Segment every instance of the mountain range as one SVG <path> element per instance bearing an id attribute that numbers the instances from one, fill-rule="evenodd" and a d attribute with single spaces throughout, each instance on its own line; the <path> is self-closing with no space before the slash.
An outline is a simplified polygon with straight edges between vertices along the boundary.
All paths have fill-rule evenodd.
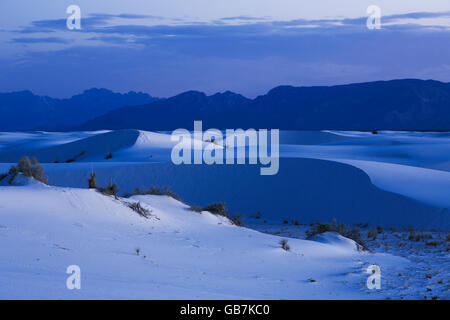
<path id="1" fill-rule="evenodd" d="M 450 130 L 450 84 L 432 80 L 405 79 L 403 80 L 379 81 L 344 85 L 307 87 L 279 86 L 254 99 L 249 99 L 239 94 L 228 91 L 208 96 L 204 93 L 196 91 L 188 91 L 167 99 L 157 99 L 145 94 L 131 92 L 124 95 L 116 94 L 104 89 L 92 89 L 70 99 L 60 100 L 36 96 L 27 91 L 9 94 L 9 104 L 5 104 L 4 99 L 5 94 L 0 94 L 0 111 L 2 115 L 6 113 L 7 117 L 0 120 L 0 130 L 85 130 L 118 129 L 171 130 L 178 128 L 193 129 L 193 120 L 202 120 L 205 128 L 278 128 L 288 130 L 322 130 L 326 129 L 343 130 Z M 27 117 L 23 120 L 23 113 L 16 110 L 26 111 Z"/>
<path id="2" fill-rule="evenodd" d="M 30 91 L 23 91 L 7 93 L 0 93 L 0 131 L 19 131 L 42 130 L 52 131 L 65 130 L 70 127 L 82 124 L 91 119 L 123 106 L 149 103 L 158 99 L 144 93 L 137 93 L 132 91 L 125 94 L 116 93 L 106 89 L 97 89 L 93 88 L 85 91 L 68 99 L 57 99 L 46 96 L 39 96 L 34 94 Z"/>

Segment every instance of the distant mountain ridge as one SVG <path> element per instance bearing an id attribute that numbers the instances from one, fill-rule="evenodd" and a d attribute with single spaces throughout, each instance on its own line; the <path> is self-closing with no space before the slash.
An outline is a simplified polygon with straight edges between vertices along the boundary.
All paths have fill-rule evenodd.
<path id="1" fill-rule="evenodd" d="M 85 130 L 90 130 L 95 128 L 104 127 L 110 129 L 118 129 L 131 128 L 157 130 L 167 130 L 179 128 L 191 128 L 194 120 L 206 120 L 205 115 L 209 119 L 215 118 L 228 117 L 232 114 L 241 110 L 251 104 L 252 100 L 246 98 L 241 95 L 230 92 L 220 93 L 209 96 L 201 92 L 195 91 L 189 91 L 168 99 L 154 102 L 149 104 L 137 106 L 131 106 L 115 110 L 86 123 L 86 124 L 76 129 Z"/>
<path id="2" fill-rule="evenodd" d="M 193 129 L 193 120 L 202 120 L 205 128 L 276 128 L 289 130 L 450 130 L 450 84 L 432 80 L 402 79 L 402 80 L 379 81 L 344 85 L 307 87 L 279 86 L 254 99 L 249 99 L 239 94 L 228 91 L 208 96 L 200 91 L 188 91 L 167 99 L 156 99 L 146 94 L 132 92 L 121 94 L 104 89 L 91 89 L 69 99 L 57 99 L 37 96 L 28 91 L 0 94 L 0 131 L 37 130 L 58 131 L 116 129 L 171 130 L 178 128 Z"/>
<path id="3" fill-rule="evenodd" d="M 39 96 L 34 94 L 30 91 L 22 91 L 7 93 L 0 93 L 0 131 L 37 130 L 63 130 L 69 127 L 78 126 L 91 119 L 115 109 L 129 105 L 145 104 L 157 100 L 157 99 L 145 93 L 129 92 L 124 94 L 116 93 L 106 89 L 100 89 L 92 88 L 72 97 L 68 99 L 57 99 L 45 96 Z"/>
<path id="4" fill-rule="evenodd" d="M 194 120 L 203 120 L 204 127 L 224 129 L 229 128 L 276 128 L 294 130 L 322 130 L 326 129 L 351 130 L 450 130 L 450 83 L 428 80 L 405 79 L 401 80 L 381 81 L 333 86 L 303 87 L 281 86 L 274 88 L 267 93 L 252 100 L 235 93 L 227 92 L 208 96 L 203 93 L 195 91 L 186 92 L 163 101 L 159 101 L 144 105 L 117 109 L 89 121 L 79 128 L 84 130 L 136 128 L 146 130 L 170 130 L 178 128 L 192 129 Z"/>

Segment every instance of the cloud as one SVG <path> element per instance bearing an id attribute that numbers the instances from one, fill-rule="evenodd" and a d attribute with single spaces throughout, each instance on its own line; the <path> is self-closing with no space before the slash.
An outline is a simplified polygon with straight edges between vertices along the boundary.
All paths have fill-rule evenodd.
<path id="1" fill-rule="evenodd" d="M 89 87 L 107 87 L 117 91 L 141 90 L 159 96 L 170 96 L 189 89 L 201 90 L 210 93 L 223 90 L 232 90 L 253 97 L 279 84 L 304 85 L 324 85 L 397 78 L 427 77 L 450 82 L 450 71 L 447 66 L 450 53 L 450 34 L 444 25 L 423 26 L 419 23 L 421 19 L 437 19 L 449 17 L 449 12 L 434 13 L 421 12 L 382 17 L 382 23 L 390 24 L 379 30 L 367 30 L 366 18 L 272 21 L 249 17 L 229 17 L 218 21 L 191 23 L 184 21 L 175 21 L 171 24 L 163 24 L 159 17 L 125 14 L 118 15 L 94 14 L 83 19 L 81 32 L 72 33 L 66 29 L 66 21 L 62 19 L 36 21 L 14 33 L 11 42 L 19 44 L 30 44 L 25 51 L 20 45 L 20 58 L 0 61 L 0 91 L 27 89 L 54 96 L 68 96 Z M 61 43 L 63 48 L 54 49 L 51 43 Z M 32 47 L 34 43 L 45 43 L 36 50 Z M 415 32 L 430 30 L 438 32 Z"/>
<path id="2" fill-rule="evenodd" d="M 82 17 L 81 23 L 83 31 L 91 32 L 95 32 L 99 30 L 102 26 L 106 26 L 110 22 L 116 20 L 120 21 L 121 20 L 150 19 L 161 19 L 161 17 L 148 15 L 132 14 L 110 14 L 94 13 L 86 17 Z M 46 33 L 60 31 L 67 31 L 66 19 L 50 19 L 46 20 L 33 21 L 30 26 L 26 26 L 14 31 L 20 33 Z"/>
<path id="3" fill-rule="evenodd" d="M 94 13 L 82 19 L 82 31 L 101 34 L 117 34 L 152 37 L 172 35 L 193 36 L 212 36 L 229 34 L 234 36 L 242 34 L 263 35 L 271 33 L 328 32 L 354 32 L 366 30 L 366 17 L 340 19 L 336 18 L 311 20 L 305 19 L 298 19 L 287 21 L 270 21 L 266 18 L 262 18 L 247 16 L 226 17 L 210 22 L 188 22 L 182 23 L 178 21 L 162 25 L 130 24 L 125 22 L 132 20 L 163 20 L 163 17 L 137 14 L 110 14 Z M 449 27 L 441 24 L 436 19 L 436 24 L 424 26 L 418 22 L 422 19 L 434 19 L 450 17 L 450 12 L 416 12 L 386 16 L 382 16 L 382 23 L 389 23 L 382 28 L 388 29 L 407 30 L 428 29 L 434 26 L 437 30 Z M 47 33 L 59 31 L 67 31 L 65 19 L 46 20 L 34 21 L 29 26 L 25 26 L 15 31 L 19 33 Z"/>
<path id="4" fill-rule="evenodd" d="M 446 11 L 448 12 L 417 12 L 402 14 L 392 15 L 384 17 L 383 19 L 391 20 L 398 19 L 405 19 L 409 18 L 413 19 L 430 18 L 450 17 L 450 11 Z"/>
<path id="5" fill-rule="evenodd" d="M 47 43 L 56 43 L 65 44 L 70 42 L 70 40 L 64 38 L 54 37 L 34 38 L 30 38 L 23 37 L 19 38 L 13 38 L 9 41 L 16 43 L 28 44 Z"/>

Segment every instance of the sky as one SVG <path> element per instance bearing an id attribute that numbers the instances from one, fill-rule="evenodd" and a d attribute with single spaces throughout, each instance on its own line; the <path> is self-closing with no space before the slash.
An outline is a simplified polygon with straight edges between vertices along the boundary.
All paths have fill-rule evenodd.
<path id="1" fill-rule="evenodd" d="M 106 88 L 119 92 L 140 91 L 159 97 L 168 97 L 189 90 L 198 90 L 210 94 L 230 90 L 252 98 L 262 94 L 279 85 L 312 86 L 407 78 L 434 79 L 450 83 L 450 0 L 444 0 L 239 0 L 27 0 L 0 0 L 0 92 L 30 90 L 36 94 L 57 97 L 68 97 L 91 87 Z M 71 5 L 78 5 L 81 11 L 81 30 L 68 30 L 66 21 L 69 16 L 66 9 Z M 381 11 L 380 29 L 369 29 L 367 7 L 376 5 Z"/>

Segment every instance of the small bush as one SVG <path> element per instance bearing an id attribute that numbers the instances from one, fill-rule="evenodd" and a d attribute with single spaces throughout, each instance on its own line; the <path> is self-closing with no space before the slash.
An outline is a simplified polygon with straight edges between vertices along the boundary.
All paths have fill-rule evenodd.
<path id="1" fill-rule="evenodd" d="M 11 184 L 12 184 L 14 180 L 19 173 L 19 171 L 15 166 L 11 166 L 11 167 L 8 172 L 8 174 L 10 177 L 8 183 Z"/>
<path id="2" fill-rule="evenodd" d="M 0 174 L 0 181 L 1 181 L 9 175 L 7 174 Z"/>
<path id="3" fill-rule="evenodd" d="M 414 230 L 410 230 L 408 238 L 410 241 L 414 241 L 418 242 L 420 241 L 424 241 L 428 240 L 433 239 L 433 236 L 434 235 L 421 232 L 417 232 L 417 234 Z"/>
<path id="4" fill-rule="evenodd" d="M 123 194 L 123 197 L 128 198 L 135 195 L 144 195 L 143 191 L 138 187 L 132 192 L 128 192 Z"/>
<path id="5" fill-rule="evenodd" d="M 366 249 L 365 246 L 364 241 L 361 234 L 360 229 L 356 228 L 349 229 L 345 224 L 337 224 L 336 220 L 333 220 L 332 224 L 328 223 L 318 223 L 312 224 L 312 228 L 306 232 L 307 237 L 308 239 L 318 234 L 321 234 L 327 232 L 335 232 L 347 238 L 354 240 L 358 244 L 364 249 Z"/>
<path id="6" fill-rule="evenodd" d="M 352 228 L 350 231 L 345 233 L 344 236 L 355 241 L 358 244 L 364 249 L 366 249 L 365 247 L 365 243 L 361 234 L 360 229 L 356 228 Z"/>
<path id="7" fill-rule="evenodd" d="M 179 201 L 182 201 L 180 197 L 168 187 L 162 188 L 154 186 L 153 186 L 149 189 L 142 189 L 138 187 L 132 192 L 130 193 L 126 193 L 122 196 L 127 197 L 129 197 L 137 195 L 164 195 L 169 196 Z"/>
<path id="8" fill-rule="evenodd" d="M 23 156 L 18 162 L 17 167 L 13 166 L 10 169 L 8 174 L 11 176 L 9 182 L 11 184 L 12 184 L 16 176 L 20 173 L 27 177 L 35 179 L 45 184 L 48 184 L 47 178 L 44 174 L 44 169 L 35 157 L 30 160 L 27 156 Z"/>
<path id="9" fill-rule="evenodd" d="M 127 203 L 127 206 L 131 209 L 136 212 L 141 216 L 145 218 L 147 218 L 151 215 L 151 211 L 143 207 L 142 207 L 140 202 L 136 202 L 134 203 Z"/>
<path id="10" fill-rule="evenodd" d="M 99 187 L 95 188 L 100 192 L 105 195 L 111 196 L 111 195 L 118 199 L 118 194 L 119 190 L 117 184 L 113 183 L 111 178 L 110 182 L 106 188 Z"/>
<path id="11" fill-rule="evenodd" d="M 294 223 L 295 226 L 300 226 L 300 224 L 298 220 L 295 220 Z"/>
<path id="12" fill-rule="evenodd" d="M 244 226 L 243 217 L 242 215 L 238 214 L 234 216 L 231 220 L 234 225 L 243 227 Z"/>
<path id="13" fill-rule="evenodd" d="M 346 232 L 346 226 L 343 224 L 338 225 L 334 219 L 333 223 L 322 223 L 320 222 L 311 224 L 311 230 L 308 230 L 306 234 L 307 234 L 308 239 L 318 234 L 321 234 L 327 232 L 336 232 L 342 235 Z"/>
<path id="14" fill-rule="evenodd" d="M 23 173 L 24 176 L 28 177 L 32 177 L 32 172 L 31 163 L 30 159 L 26 156 L 20 159 L 17 165 L 17 168 L 19 172 Z M 34 157 L 33 159 L 35 159 Z"/>
<path id="15" fill-rule="evenodd" d="M 90 175 L 90 176 L 87 181 L 88 181 L 88 185 L 89 189 L 96 189 L 96 176 L 95 172 L 91 172 Z"/>
<path id="16" fill-rule="evenodd" d="M 229 219 L 232 224 L 239 226 L 244 226 L 243 220 L 243 216 L 239 214 L 236 215 L 232 217 L 229 214 L 225 203 L 213 203 L 201 209 L 203 211 L 207 211 L 213 214 L 225 217 Z"/>
<path id="17" fill-rule="evenodd" d="M 283 224 L 288 224 L 288 220 L 286 219 L 284 219 L 283 222 Z"/>
<path id="18" fill-rule="evenodd" d="M 290 246 L 288 244 L 288 240 L 284 239 L 283 238 L 280 242 L 281 248 L 286 251 L 290 251 Z"/>
<path id="19" fill-rule="evenodd" d="M 426 242 L 427 247 L 428 246 L 431 246 L 436 247 L 440 245 L 441 243 L 435 240 L 430 241 Z"/>
<path id="20" fill-rule="evenodd" d="M 225 203 L 213 203 L 203 208 L 203 211 L 207 211 L 221 216 L 228 217 L 228 211 L 227 211 Z"/>
<path id="21" fill-rule="evenodd" d="M 377 226 L 377 230 L 378 234 L 384 234 L 384 230 L 383 230 L 382 226 L 378 225 L 380 226 Z"/>
<path id="22" fill-rule="evenodd" d="M 371 239 L 376 240 L 378 235 L 378 233 L 377 229 L 372 228 L 368 233 L 367 238 L 370 238 L 368 239 L 373 238 Z"/>
<path id="23" fill-rule="evenodd" d="M 109 194 L 115 196 L 117 199 L 117 195 L 119 191 L 117 184 L 109 182 L 111 183 L 107 186 L 106 190 Z"/>
<path id="24" fill-rule="evenodd" d="M 256 212 L 255 217 L 255 219 L 261 219 L 261 214 L 258 210 L 258 212 Z"/>
<path id="25" fill-rule="evenodd" d="M 85 151 L 83 151 L 81 152 L 73 157 L 73 158 L 68 159 L 64 162 L 69 163 L 71 163 L 77 161 L 75 160 L 79 160 L 77 159 L 85 154 Z"/>
<path id="26" fill-rule="evenodd" d="M 355 225 L 358 227 L 363 228 L 367 228 L 369 224 L 367 222 L 365 223 L 360 222 Z"/>
<path id="27" fill-rule="evenodd" d="M 198 206 L 190 206 L 189 210 L 193 211 L 194 212 L 200 213 L 202 212 L 202 208 Z"/>
<path id="28" fill-rule="evenodd" d="M 149 194 L 154 195 L 163 195 L 171 197 L 176 200 L 181 201 L 182 201 L 180 197 L 174 192 L 170 189 L 170 187 L 161 188 L 153 186 L 152 187 Z"/>
<path id="29" fill-rule="evenodd" d="M 112 153 L 108 153 L 105 158 L 106 159 L 111 159 L 113 157 Z"/>

